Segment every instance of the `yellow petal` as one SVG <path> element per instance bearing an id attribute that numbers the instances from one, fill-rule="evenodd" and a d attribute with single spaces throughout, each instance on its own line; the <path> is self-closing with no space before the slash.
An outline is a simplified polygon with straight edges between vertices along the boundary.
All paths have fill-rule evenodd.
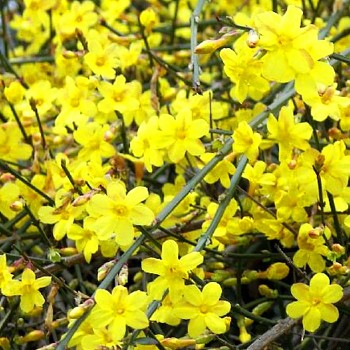
<path id="1" fill-rule="evenodd" d="M 310 306 L 310 304 L 304 301 L 296 301 L 287 305 L 286 310 L 287 313 L 289 317 L 294 318 L 294 319 L 299 318 L 306 314 L 309 310 Z"/>
<path id="2" fill-rule="evenodd" d="M 334 305 L 320 304 L 318 307 L 320 311 L 321 315 L 321 318 L 325 321 L 331 323 L 333 323 L 337 321 L 339 317 L 339 313 L 337 308 Z"/>
<path id="3" fill-rule="evenodd" d="M 177 243 L 173 240 L 168 240 L 164 242 L 162 246 L 162 252 L 161 257 L 164 262 L 166 262 L 167 265 L 173 265 L 177 263 L 178 261 L 178 247 Z"/>
<path id="4" fill-rule="evenodd" d="M 321 314 L 317 307 L 312 307 L 303 318 L 303 325 L 304 329 L 310 332 L 314 332 L 315 331 L 319 328 L 321 320 Z"/>
<path id="5" fill-rule="evenodd" d="M 325 303 L 335 303 L 339 301 L 343 296 L 343 289 L 340 285 L 336 284 L 331 284 L 333 285 L 326 286 L 323 291 L 322 294 L 322 301 Z"/>

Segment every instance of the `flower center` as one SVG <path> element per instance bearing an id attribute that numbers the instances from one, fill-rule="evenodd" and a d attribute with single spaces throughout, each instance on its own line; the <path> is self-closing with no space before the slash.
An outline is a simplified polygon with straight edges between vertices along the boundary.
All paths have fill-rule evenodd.
<path id="1" fill-rule="evenodd" d="M 201 305 L 200 308 L 200 312 L 205 314 L 206 313 L 209 311 L 207 305 Z"/>
<path id="2" fill-rule="evenodd" d="M 119 204 L 115 206 L 115 211 L 117 216 L 128 216 L 128 210 L 126 206 L 121 204 Z"/>

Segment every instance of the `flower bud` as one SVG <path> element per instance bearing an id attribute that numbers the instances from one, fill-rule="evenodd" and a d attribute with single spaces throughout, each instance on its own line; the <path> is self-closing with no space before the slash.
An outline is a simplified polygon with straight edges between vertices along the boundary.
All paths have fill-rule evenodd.
<path id="1" fill-rule="evenodd" d="M 120 285 L 125 286 L 128 281 L 128 265 L 124 263 L 117 277 L 117 281 L 118 285 Z"/>
<path id="2" fill-rule="evenodd" d="M 340 256 L 345 254 L 345 249 L 342 245 L 335 243 L 337 244 L 333 244 L 332 247 L 332 251 L 334 251 L 336 253 L 340 255 Z"/>
<path id="3" fill-rule="evenodd" d="M 196 344 L 196 340 L 192 339 L 180 339 L 173 337 L 171 338 L 167 338 L 160 340 L 160 342 L 164 347 L 172 349 L 179 349 L 187 347 L 193 346 Z"/>
<path id="4" fill-rule="evenodd" d="M 248 37 L 246 42 L 249 47 L 251 48 L 255 48 L 257 45 L 259 41 L 259 34 L 253 29 L 251 29 L 248 34 Z"/>
<path id="5" fill-rule="evenodd" d="M 54 248 L 50 247 L 47 256 L 50 261 L 54 263 L 60 262 L 61 260 L 61 256 L 58 250 Z"/>
<path id="6" fill-rule="evenodd" d="M 270 288 L 266 285 L 265 284 L 261 284 L 260 286 L 259 284 L 258 290 L 261 295 L 270 298 L 277 298 L 278 296 L 278 291 Z"/>
<path id="7" fill-rule="evenodd" d="M 114 260 L 107 262 L 100 267 L 98 268 L 97 279 L 99 281 L 103 280 L 106 276 L 108 273 L 116 263 L 116 261 Z"/>
<path id="8" fill-rule="evenodd" d="M 1 337 L 0 340 L 0 346 L 2 349 L 3 350 L 11 350 L 10 343 L 9 339 L 5 337 Z"/>
<path id="9" fill-rule="evenodd" d="M 34 330 L 28 333 L 24 336 L 15 337 L 15 340 L 16 344 L 21 345 L 29 342 L 36 341 L 43 339 L 45 337 L 45 333 L 43 331 L 39 330 Z"/>
<path id="10" fill-rule="evenodd" d="M 17 200 L 10 204 L 10 209 L 15 212 L 19 212 L 23 210 L 24 206 L 24 204 L 22 200 Z"/>
<path id="11" fill-rule="evenodd" d="M 270 266 L 269 267 L 266 272 L 267 272 L 267 279 L 272 280 L 280 280 L 286 278 L 289 273 L 289 267 L 284 263 L 283 263 L 277 262 L 279 263 L 275 263 Z"/>
<path id="12" fill-rule="evenodd" d="M 59 253 L 64 256 L 72 256 L 78 253 L 77 249 L 74 247 L 64 247 L 59 249 Z"/>

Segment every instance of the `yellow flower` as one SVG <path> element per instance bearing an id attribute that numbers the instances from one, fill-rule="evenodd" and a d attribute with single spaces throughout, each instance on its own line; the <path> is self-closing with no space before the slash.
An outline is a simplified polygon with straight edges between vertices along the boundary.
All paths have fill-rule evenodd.
<path id="1" fill-rule="evenodd" d="M 109 113 L 113 111 L 119 111 L 121 114 L 125 111 L 134 111 L 138 109 L 139 105 L 138 94 L 138 90 L 137 85 L 132 82 L 127 83 L 126 78 L 122 75 L 118 75 L 113 84 L 106 81 L 103 81 L 99 84 L 98 89 L 104 98 L 98 104 L 98 110 L 104 113 Z"/>
<path id="2" fill-rule="evenodd" d="M 174 309 L 175 316 L 184 319 L 190 319 L 188 326 L 188 333 L 193 338 L 200 336 L 208 327 L 214 334 L 220 334 L 225 333 L 227 329 L 225 319 L 220 317 L 227 314 L 230 310 L 231 306 L 229 302 L 219 300 L 222 294 L 222 290 L 219 284 L 215 282 L 210 282 L 204 286 L 202 291 L 195 285 L 186 286 L 183 291 L 184 297 L 184 301 L 177 304 Z"/>
<path id="3" fill-rule="evenodd" d="M 341 116 L 341 108 L 345 108 L 350 105 L 350 101 L 349 97 L 345 97 L 339 96 L 339 92 L 336 88 L 336 83 L 332 86 L 320 86 L 316 89 L 310 93 L 302 95 L 304 102 L 311 106 L 311 114 L 314 120 L 321 122 L 325 120 L 328 116 L 335 120 L 339 120 Z"/>
<path id="4" fill-rule="evenodd" d="M 261 143 L 262 138 L 260 134 L 253 131 L 249 124 L 245 121 L 241 121 L 233 134 L 233 138 L 234 142 L 233 147 L 233 151 L 240 153 L 245 154 L 251 162 L 255 161 L 258 156 L 259 152 L 259 146 Z"/>
<path id="5" fill-rule="evenodd" d="M 268 119 L 267 127 L 269 132 L 269 138 L 273 141 L 278 142 L 279 148 L 279 160 L 289 159 L 292 155 L 293 148 L 297 148 L 303 150 L 310 148 L 309 140 L 312 134 L 312 127 L 307 123 L 296 123 L 293 113 L 292 105 L 289 107 L 282 107 L 280 111 L 278 119 L 271 115 Z"/>
<path id="6" fill-rule="evenodd" d="M 92 255 L 97 252 L 99 244 L 99 238 L 96 232 L 90 229 L 92 220 L 89 217 L 84 220 L 84 228 L 74 223 L 70 228 L 67 235 L 69 239 L 74 240 L 78 251 L 83 252 L 86 262 L 90 263 Z"/>
<path id="7" fill-rule="evenodd" d="M 106 190 L 108 194 L 97 194 L 92 197 L 87 208 L 89 214 L 97 220 L 90 226 L 92 230 L 96 231 L 100 238 L 108 239 L 115 235 L 115 241 L 120 245 L 125 246 L 130 244 L 134 237 L 134 229 L 133 225 L 150 225 L 154 219 L 154 213 L 145 204 L 140 203 L 145 200 L 149 195 L 147 188 L 142 186 L 136 187 L 127 193 L 124 185 L 120 182 L 113 181 L 109 183 Z"/>
<path id="8" fill-rule="evenodd" d="M 91 35 L 88 39 L 88 47 L 89 51 L 84 57 L 84 61 L 94 74 L 99 75 L 106 79 L 114 79 L 115 75 L 115 68 L 119 67 L 118 48 L 116 44 L 111 43 L 104 46 L 102 45 L 98 35 L 96 36 Z"/>
<path id="9" fill-rule="evenodd" d="M 0 130 L 0 158 L 6 161 L 16 162 L 19 160 L 26 160 L 31 157 L 32 151 L 32 147 L 27 144 L 22 142 L 22 135 L 16 123 L 8 122 L 1 125 Z"/>
<path id="10" fill-rule="evenodd" d="M 114 335 L 112 339 L 122 339 L 125 335 L 127 325 L 135 329 L 142 329 L 147 327 L 149 323 L 148 319 L 145 313 L 148 298 L 145 292 L 137 291 L 128 294 L 128 290 L 123 286 L 119 285 L 114 287 L 111 293 L 102 289 L 97 289 L 95 296 L 96 306 L 90 315 L 92 324 L 94 328 L 100 328 L 106 326 L 108 326 L 109 333 Z"/>
<path id="11" fill-rule="evenodd" d="M 23 271 L 21 281 L 14 280 L 12 281 L 11 292 L 6 295 L 20 295 L 20 308 L 26 313 L 27 313 L 33 310 L 35 306 L 41 306 L 44 304 L 45 300 L 41 293 L 38 290 L 47 286 L 51 283 L 51 277 L 47 276 L 36 279 L 34 272 L 30 269 L 27 268 Z"/>
<path id="12" fill-rule="evenodd" d="M 326 265 L 324 260 L 322 256 L 326 256 L 329 251 L 325 244 L 325 240 L 322 235 L 318 236 L 313 234 L 316 230 L 309 224 L 301 224 L 299 231 L 297 240 L 299 249 L 293 257 L 294 264 L 298 267 L 304 267 L 307 263 L 313 272 L 321 272 L 325 270 Z"/>
<path id="13" fill-rule="evenodd" d="M 255 57 L 256 51 L 250 48 L 243 42 L 239 39 L 235 46 L 235 51 L 229 48 L 221 49 L 220 56 L 224 64 L 224 71 L 231 81 L 235 83 L 234 92 L 234 97 L 242 104 L 248 95 L 257 100 L 261 99 L 265 93 L 269 90 L 269 84 L 267 80 L 261 76 L 262 70 L 263 62 Z"/>
<path id="14" fill-rule="evenodd" d="M 102 158 L 108 158 L 113 156 L 116 152 L 115 148 L 109 143 L 105 139 L 105 135 L 109 128 L 108 124 L 101 125 L 96 122 L 91 122 L 84 125 L 80 125 L 77 130 L 74 131 L 73 135 L 76 142 L 82 145 L 82 149 L 78 152 L 78 159 L 81 161 L 86 161 L 90 160 L 95 163 L 99 163 Z"/>
<path id="15" fill-rule="evenodd" d="M 291 290 L 292 295 L 298 300 L 287 305 L 286 312 L 292 318 L 298 318 L 302 317 L 303 326 L 305 330 L 312 332 L 316 331 L 319 327 L 322 319 L 323 320 L 330 323 L 334 323 L 338 319 L 339 315 L 338 309 L 332 304 L 337 302 L 342 298 L 343 294 L 342 287 L 337 284 L 330 285 L 330 281 L 327 275 L 318 272 L 310 281 L 310 286 L 302 283 L 297 283 L 292 285 Z"/>
<path id="16" fill-rule="evenodd" d="M 57 27 L 59 35 L 66 39 L 70 38 L 75 35 L 76 27 L 85 34 L 88 30 L 90 28 L 95 25 L 98 19 L 98 15 L 95 8 L 95 4 L 91 1 L 77 2 L 79 1 L 73 1 L 71 4 L 70 9 L 66 11 L 60 16 L 59 21 Z"/>
<path id="17" fill-rule="evenodd" d="M 230 157 L 226 157 L 221 161 L 204 177 L 204 181 L 210 184 L 212 184 L 219 180 L 222 186 L 226 188 L 230 187 L 230 175 L 233 175 L 235 173 L 236 169 L 229 158 Z M 206 164 L 215 156 L 215 153 L 204 153 L 200 158 L 203 163 Z M 204 167 L 201 163 L 199 167 Z"/>
<path id="18" fill-rule="evenodd" d="M 12 279 L 12 275 L 9 271 L 6 260 L 6 254 L 2 254 L 1 256 L 0 254 L 0 292 L 2 292 L 2 294 L 7 295 L 5 291 L 7 288 Z"/>
<path id="19" fill-rule="evenodd" d="M 159 167 L 163 165 L 163 151 L 157 148 L 155 143 L 152 141 L 155 136 L 160 134 L 160 131 L 158 127 L 158 120 L 157 116 L 153 116 L 147 121 L 143 121 L 139 127 L 137 132 L 137 136 L 131 140 L 130 147 L 131 152 L 137 157 L 142 157 L 145 167 L 148 172 L 152 172 L 152 165 Z"/>
<path id="20" fill-rule="evenodd" d="M 260 37 L 258 46 L 266 50 L 266 54 L 263 58 L 264 64 L 262 70 L 262 74 L 266 79 L 279 82 L 287 82 L 295 79 L 297 74 L 307 74 L 313 68 L 314 64 L 312 46 L 317 45 L 318 49 L 323 51 L 328 52 L 329 43 L 318 40 L 318 30 L 316 26 L 310 25 L 301 28 L 300 25 L 303 12 L 299 7 L 289 5 L 287 9 L 286 13 L 282 16 L 270 11 L 259 13 L 254 18 L 256 28 Z"/>
<path id="21" fill-rule="evenodd" d="M 161 131 L 161 136 L 155 140 L 156 147 L 167 149 L 167 153 L 171 162 L 178 163 L 185 157 L 186 152 L 192 155 L 198 156 L 204 153 L 205 149 L 200 139 L 209 132 L 209 125 L 205 120 L 201 119 L 192 120 L 192 111 L 184 107 L 175 117 L 168 114 L 161 114 L 159 118 L 159 127 Z"/>
<path id="22" fill-rule="evenodd" d="M 15 184 L 11 182 L 7 182 L 0 187 L 0 212 L 6 217 L 10 219 L 14 217 L 17 213 L 15 211 L 11 210 L 10 205 L 14 202 L 19 199 L 20 192 L 20 188 Z"/>
<path id="23" fill-rule="evenodd" d="M 69 230 L 75 219 L 81 215 L 84 208 L 81 206 L 74 206 L 70 203 L 69 196 L 67 198 L 67 191 L 62 189 L 57 192 L 55 198 L 55 207 L 47 206 L 43 206 L 39 209 L 38 214 L 40 221 L 47 224 L 55 224 L 53 230 L 53 235 L 56 240 L 61 240 L 66 234 Z"/>
<path id="24" fill-rule="evenodd" d="M 322 150 L 319 161 L 321 164 L 320 176 L 325 190 L 329 191 L 331 194 L 336 195 L 340 194 L 347 185 L 350 172 L 350 156 L 345 154 L 346 147 L 344 141 L 338 141 L 333 144 L 330 144 L 324 147 Z"/>
<path id="25" fill-rule="evenodd" d="M 152 258 L 148 258 L 142 261 L 142 270 L 148 273 L 159 275 L 154 281 L 148 284 L 149 290 L 149 294 L 157 300 L 161 299 L 165 290 L 169 287 L 169 294 L 172 301 L 178 300 L 181 296 L 181 292 L 185 285 L 184 280 L 189 278 L 189 272 L 195 268 L 203 262 L 203 256 L 198 252 L 192 252 L 178 259 L 178 244 L 172 240 L 168 240 L 163 243 L 162 248 L 161 259 Z"/>

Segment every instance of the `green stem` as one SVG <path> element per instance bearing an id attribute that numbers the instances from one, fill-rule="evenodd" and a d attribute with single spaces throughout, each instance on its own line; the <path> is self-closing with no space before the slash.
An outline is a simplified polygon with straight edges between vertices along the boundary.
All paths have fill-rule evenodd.
<path id="1" fill-rule="evenodd" d="M 349 65 L 350 65 L 350 58 L 347 57 L 343 55 L 335 53 L 334 53 L 330 55 L 330 58 L 334 59 L 338 61 L 340 61 Z"/>
<path id="2" fill-rule="evenodd" d="M 8 103 L 10 108 L 13 115 L 20 130 L 24 140 L 26 143 L 32 146 L 32 144 L 31 140 L 28 136 L 20 119 L 13 105 L 9 102 Z"/>
<path id="3" fill-rule="evenodd" d="M 200 72 L 198 56 L 195 52 L 195 49 L 197 45 L 197 37 L 199 18 L 200 15 L 205 2 L 205 0 L 198 0 L 195 8 L 193 12 L 190 20 L 191 30 L 191 68 L 193 72 L 192 87 L 195 92 L 201 93 L 199 76 Z"/>
<path id="4" fill-rule="evenodd" d="M 329 33 L 331 29 L 340 19 L 343 15 L 346 10 L 347 9 L 348 9 L 350 4 L 350 0 L 345 0 L 347 1 L 344 1 L 340 9 L 330 16 L 328 20 L 327 21 L 327 25 L 323 28 L 320 30 L 319 35 L 320 39 L 324 39 Z"/>
<path id="5" fill-rule="evenodd" d="M 200 251 L 207 245 L 211 238 L 214 232 L 218 226 L 222 217 L 232 198 L 234 194 L 239 181 L 244 170 L 249 160 L 244 156 L 242 156 L 239 161 L 235 174 L 232 177 L 230 186 L 225 196 L 224 200 L 220 203 L 218 208 L 205 234 L 200 237 L 194 251 Z"/>
<path id="6" fill-rule="evenodd" d="M 133 244 L 120 258 L 97 288 L 93 295 L 93 297 L 98 289 L 106 289 L 114 279 L 119 272 L 122 267 L 143 242 L 145 239 L 145 235 L 142 235 L 137 238 Z M 68 331 L 63 339 L 59 343 L 56 350 L 65 350 L 67 347 L 70 340 L 79 327 L 82 323 L 87 317 L 92 309 L 91 309 L 77 319 Z"/>
<path id="7" fill-rule="evenodd" d="M 15 170 L 11 168 L 2 160 L 0 160 L 0 169 L 4 170 L 3 171 L 11 173 L 14 176 L 20 181 L 37 193 L 41 196 L 47 200 L 50 205 L 54 205 L 54 203 L 53 199 L 36 187 L 26 179 L 18 172 Z"/>

